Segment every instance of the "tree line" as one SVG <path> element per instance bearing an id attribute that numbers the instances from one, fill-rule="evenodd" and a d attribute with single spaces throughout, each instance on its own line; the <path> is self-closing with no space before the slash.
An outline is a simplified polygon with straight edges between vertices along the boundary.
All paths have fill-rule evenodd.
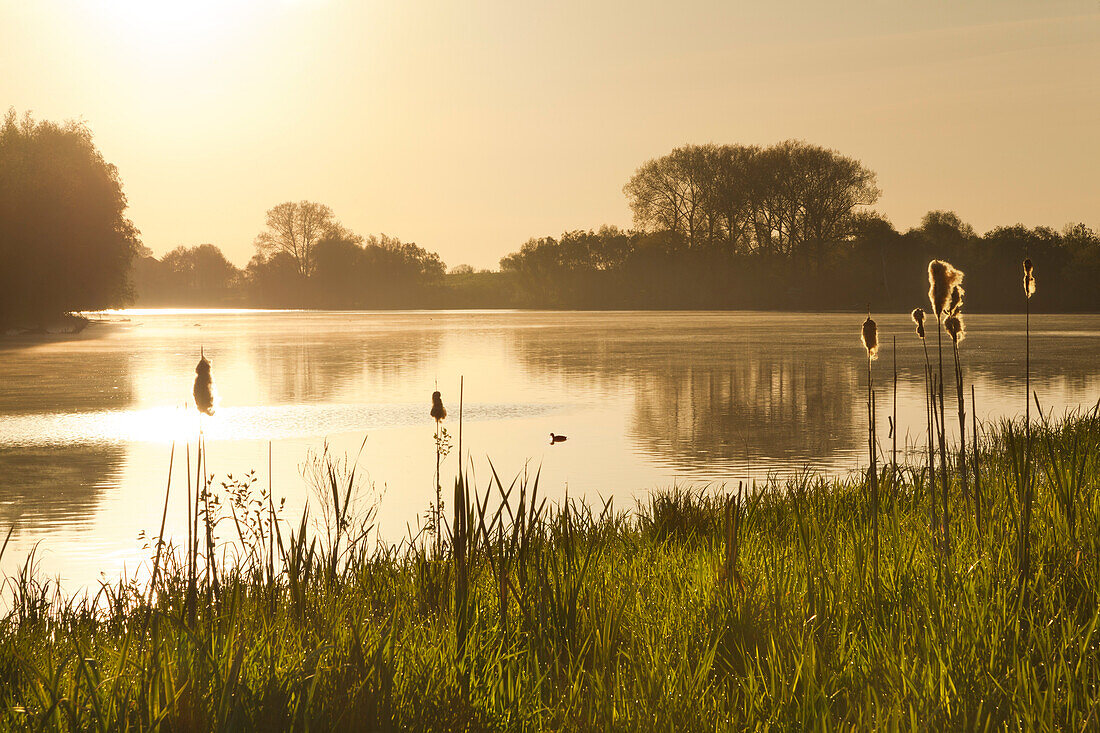
<path id="1" fill-rule="evenodd" d="M 861 216 L 845 239 L 831 243 L 821 262 L 727 250 L 720 247 L 691 246 L 682 235 L 669 232 L 626 231 L 609 227 L 529 240 L 520 250 L 502 259 L 501 270 L 515 279 L 508 283 L 515 307 L 601 309 L 720 309 L 877 310 L 903 310 L 928 288 L 923 273 L 928 260 L 946 257 L 967 272 L 969 302 L 976 309 L 991 312 L 1014 312 L 1021 308 L 1015 289 L 1004 286 L 1019 279 L 1020 261 L 1029 256 L 1059 288 L 1045 291 L 1043 300 L 1032 304 L 1046 311 L 1100 311 L 1100 236 L 1084 224 L 1069 224 L 1059 231 L 1047 227 L 1001 226 L 979 236 L 953 212 L 930 211 L 918 226 L 901 233 L 880 216 Z"/>
<path id="2" fill-rule="evenodd" d="M 629 309 L 907 309 L 920 289 L 924 262 L 945 257 L 967 271 L 971 305 L 989 312 L 1019 308 L 1005 282 L 1015 282 L 1020 260 L 1028 255 L 1057 288 L 1045 293 L 1040 306 L 1052 310 L 1099 310 L 1100 238 L 1082 223 L 1055 230 L 1047 227 L 1001 226 L 980 236 L 952 212 L 930 211 L 918 226 L 901 233 L 872 207 L 880 195 L 874 173 L 857 160 L 799 140 L 766 147 L 735 145 L 686 145 L 642 164 L 623 188 L 633 213 L 633 228 L 599 227 L 532 239 L 500 260 L 499 272 L 475 271 L 465 264 L 448 271 L 437 253 L 388 235 L 361 236 L 345 227 L 327 205 L 309 201 L 285 202 L 272 207 L 254 241 L 255 255 L 239 269 L 212 243 L 178 247 L 158 259 L 140 242 L 140 233 L 126 215 L 126 200 L 117 170 L 103 159 L 84 124 L 37 122 L 10 111 L 0 126 L 0 325 L 35 323 L 68 312 L 124 305 L 331 308 L 507 308 L 511 307 Z"/>
<path id="3" fill-rule="evenodd" d="M 1061 287 L 1044 295 L 1044 310 L 1100 310 L 1100 237 L 1083 223 L 1069 224 L 1059 232 L 1047 227 L 1003 226 L 979 235 L 953 212 L 930 211 L 919 225 L 903 233 L 870 207 L 879 197 L 874 174 L 857 161 L 833 151 L 798 141 L 790 141 L 766 148 L 735 145 L 684 146 L 643 164 L 623 188 L 634 214 L 634 230 L 605 227 L 534 239 L 500 261 L 502 272 L 513 274 L 512 291 L 520 307 L 716 309 L 904 309 L 922 289 L 924 263 L 946 257 L 967 271 L 972 306 L 989 311 L 1017 311 L 1020 303 L 1006 283 L 1016 281 L 1021 260 L 1029 256 Z"/>
<path id="4" fill-rule="evenodd" d="M 158 260 L 146 251 L 134 265 L 137 302 L 147 305 L 205 306 L 241 306 L 352 309 L 417 307 L 434 293 L 445 272 L 444 264 L 437 254 L 387 235 L 363 237 L 342 226 L 328 206 L 308 201 L 280 203 L 267 212 L 265 229 L 255 238 L 256 253 L 244 269 L 235 267 L 216 246 L 209 244 L 174 249 Z"/>

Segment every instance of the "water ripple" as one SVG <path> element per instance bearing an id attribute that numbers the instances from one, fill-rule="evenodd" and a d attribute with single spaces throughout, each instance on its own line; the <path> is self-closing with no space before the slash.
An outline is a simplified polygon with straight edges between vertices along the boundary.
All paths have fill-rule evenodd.
<path id="1" fill-rule="evenodd" d="M 283 440 L 396 427 L 431 424 L 423 404 L 330 404 L 221 407 L 213 418 L 202 417 L 202 430 L 207 440 Z M 166 442 L 193 438 L 199 430 L 199 419 L 195 411 L 174 407 L 157 407 L 141 410 L 72 412 L 5 416 L 0 446 L 57 446 L 75 444 L 108 444 L 132 442 Z M 561 405 L 473 403 L 464 407 L 463 419 L 472 421 L 499 420 L 550 414 L 565 409 Z"/>

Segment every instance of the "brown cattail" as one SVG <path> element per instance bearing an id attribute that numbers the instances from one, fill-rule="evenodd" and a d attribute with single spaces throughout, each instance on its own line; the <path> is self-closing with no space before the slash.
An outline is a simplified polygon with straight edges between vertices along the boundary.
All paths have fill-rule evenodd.
<path id="1" fill-rule="evenodd" d="M 877 359 L 878 344 L 877 323 L 869 317 L 862 324 L 861 338 L 862 342 L 868 353 L 870 359 Z"/>
<path id="2" fill-rule="evenodd" d="M 962 316 L 958 313 L 954 313 L 946 318 L 944 322 L 944 326 L 947 331 L 956 345 L 965 339 L 965 325 L 962 320 Z"/>
<path id="3" fill-rule="evenodd" d="M 932 260 L 928 266 L 928 274 L 930 286 L 929 291 L 930 304 L 937 318 L 941 318 L 954 287 L 961 286 L 964 274 L 961 270 L 956 269 L 949 263 L 939 260 Z"/>
<path id="4" fill-rule="evenodd" d="M 955 284 L 951 290 L 951 296 L 946 311 L 946 315 L 957 315 L 960 311 L 963 304 L 963 299 L 965 292 L 961 285 Z"/>
<path id="5" fill-rule="evenodd" d="M 430 413 L 431 417 L 435 419 L 437 423 L 443 420 L 447 417 L 447 412 L 442 402 L 441 394 L 438 390 L 432 393 L 432 407 Z"/>
<path id="6" fill-rule="evenodd" d="M 1036 289 L 1034 276 L 1033 275 L 1033 264 L 1029 257 L 1023 261 L 1023 268 L 1024 272 L 1023 283 L 1025 294 L 1028 299 L 1034 294 Z"/>
<path id="7" fill-rule="evenodd" d="M 200 350 L 200 360 L 195 369 L 197 375 L 194 382 L 193 392 L 196 408 L 202 413 L 213 416 L 214 412 L 214 388 L 211 370 L 211 363 Z"/>
<path id="8" fill-rule="evenodd" d="M 912 319 L 916 325 L 916 333 L 919 338 L 924 339 L 926 334 L 924 325 L 925 313 L 923 309 L 918 307 L 913 310 L 911 314 Z"/>

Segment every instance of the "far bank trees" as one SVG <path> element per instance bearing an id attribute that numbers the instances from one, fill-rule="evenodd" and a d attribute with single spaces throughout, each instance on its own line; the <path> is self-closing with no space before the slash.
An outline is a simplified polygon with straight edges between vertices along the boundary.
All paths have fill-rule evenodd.
<path id="1" fill-rule="evenodd" d="M 681 238 L 688 248 L 711 247 L 730 253 L 760 253 L 794 260 L 807 259 L 820 266 L 829 248 L 852 234 L 859 209 L 876 203 L 880 194 L 874 174 L 858 161 L 831 150 L 799 141 L 788 141 L 766 148 L 738 145 L 686 145 L 643 164 L 624 187 L 637 228 L 645 232 L 669 232 Z"/>
<path id="2" fill-rule="evenodd" d="M 422 307 L 431 302 L 432 288 L 443 276 L 446 267 L 437 254 L 385 234 L 365 238 L 342 226 L 328 206 L 310 201 L 281 203 L 267 212 L 265 230 L 255 239 L 256 253 L 246 269 L 249 302 L 272 307 L 367 308 Z"/>
<path id="3" fill-rule="evenodd" d="M 270 209 L 266 215 L 266 229 L 258 235 L 255 241 L 257 253 L 266 258 L 281 254 L 289 255 L 301 277 L 309 277 L 312 273 L 315 247 L 324 239 L 340 235 L 342 229 L 330 208 L 322 204 L 303 200 L 298 202 L 284 202 Z"/>

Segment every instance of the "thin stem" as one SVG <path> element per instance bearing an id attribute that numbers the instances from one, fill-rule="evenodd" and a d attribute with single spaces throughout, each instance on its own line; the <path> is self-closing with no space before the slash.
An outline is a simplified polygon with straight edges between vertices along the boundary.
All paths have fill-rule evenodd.
<path id="1" fill-rule="evenodd" d="M 948 486 L 945 425 L 943 376 L 942 339 L 943 327 L 938 313 L 937 316 L 938 353 L 939 363 L 939 380 L 938 385 L 939 421 L 938 436 L 941 464 L 941 473 L 943 533 L 942 538 L 944 555 L 950 554 L 950 517 L 948 503 Z"/>
<path id="2" fill-rule="evenodd" d="M 868 352 L 867 366 L 868 374 L 868 415 L 870 475 L 872 502 L 873 563 L 876 604 L 879 598 L 879 539 L 878 523 L 879 507 L 878 484 L 875 443 L 875 412 L 873 388 L 873 378 L 870 352 Z"/>
<path id="3" fill-rule="evenodd" d="M 436 499 L 433 522 L 435 531 L 436 556 L 439 557 L 442 551 L 442 513 L 441 483 L 440 472 L 441 453 L 440 436 L 440 423 L 437 419 L 435 432 L 436 452 L 435 479 Z"/>
<path id="4" fill-rule="evenodd" d="M 897 434 L 898 430 L 897 415 L 897 382 L 896 343 L 896 336 L 892 336 L 893 385 L 892 424 L 891 435 L 892 433 L 892 459 L 894 483 L 896 493 L 897 472 L 898 468 L 897 459 Z"/>
<path id="5" fill-rule="evenodd" d="M 972 382 L 971 389 L 972 445 L 972 458 L 974 474 L 974 490 L 975 518 L 979 547 L 980 549 L 982 541 L 982 522 L 983 504 L 981 496 L 980 470 L 978 438 L 978 427 L 976 417 L 976 404 L 975 387 Z"/>
<path id="6" fill-rule="evenodd" d="M 926 404 L 926 414 L 928 445 L 929 489 L 931 517 L 931 524 L 934 538 L 938 533 L 939 519 L 937 510 L 936 489 L 934 432 L 933 428 L 935 407 L 934 406 L 934 382 L 926 339 L 921 337 L 925 358 Z"/>
<path id="7" fill-rule="evenodd" d="M 970 501 L 968 475 L 966 467 L 966 445 L 965 432 L 966 428 L 965 413 L 965 400 L 963 382 L 963 374 L 957 340 L 953 339 L 953 351 L 955 370 L 957 403 L 960 433 L 959 456 L 959 469 L 963 495 L 965 500 Z"/>

